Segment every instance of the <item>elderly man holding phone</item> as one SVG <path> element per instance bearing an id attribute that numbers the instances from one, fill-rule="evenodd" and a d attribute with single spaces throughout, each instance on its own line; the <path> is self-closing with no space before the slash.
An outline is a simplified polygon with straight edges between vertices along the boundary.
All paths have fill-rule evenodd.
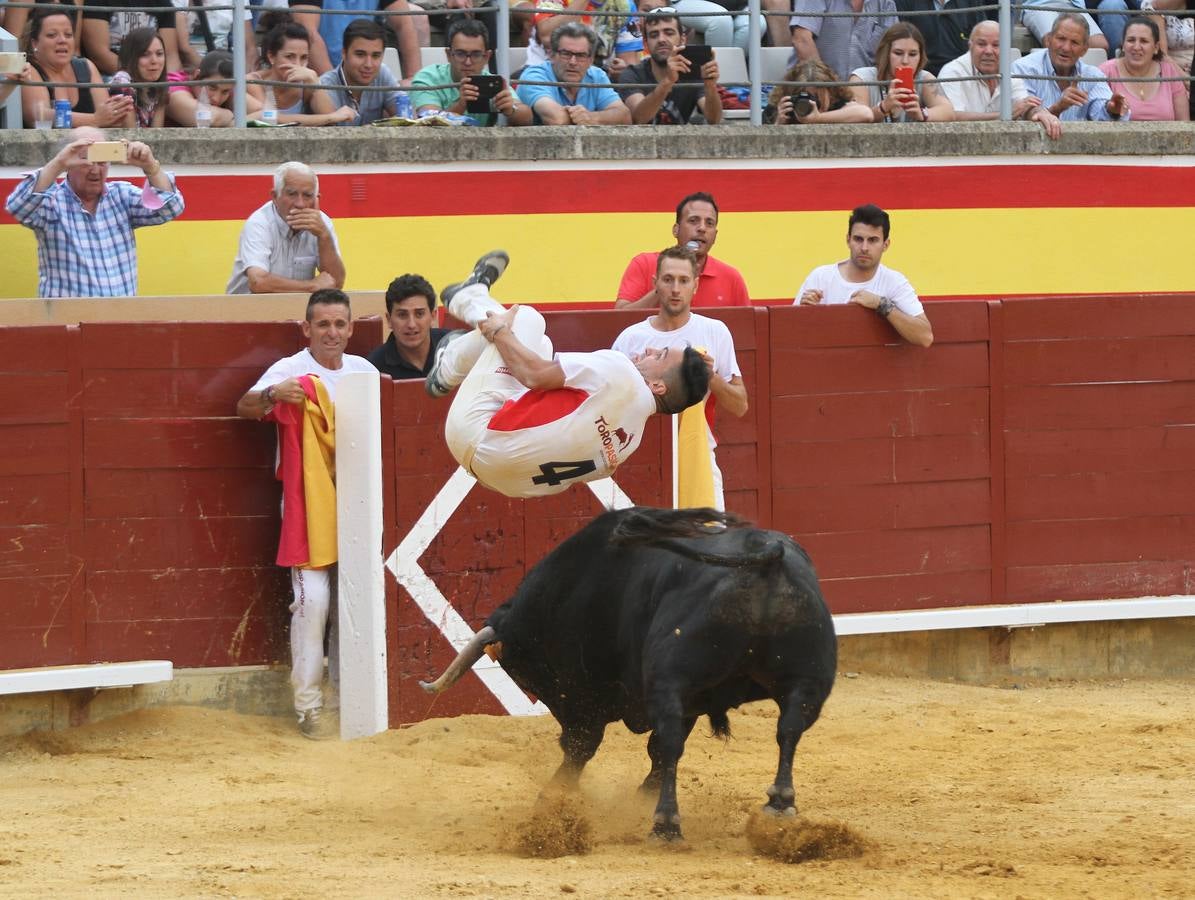
<path id="1" fill-rule="evenodd" d="M 688 124 L 696 109 L 708 125 L 722 122 L 722 106 L 718 87 L 719 71 L 710 46 L 701 45 L 686 46 L 678 13 L 670 7 L 659 7 L 643 17 L 643 34 L 648 57 L 624 70 L 618 78 L 620 95 L 631 112 L 633 124 L 655 124 L 678 125 Z M 642 87 L 654 84 L 654 89 Z"/>
<path id="2" fill-rule="evenodd" d="M 182 213 L 185 204 L 172 175 L 166 173 L 145 142 L 107 141 L 103 132 L 93 127 L 80 127 L 48 164 L 26 176 L 7 198 L 6 209 L 15 220 L 34 231 L 38 238 L 39 297 L 90 297 L 131 296 L 137 294 L 137 261 L 134 228 L 167 223 Z M 126 163 L 143 171 L 147 180 L 143 188 L 124 181 L 107 181 L 111 163 Z"/>

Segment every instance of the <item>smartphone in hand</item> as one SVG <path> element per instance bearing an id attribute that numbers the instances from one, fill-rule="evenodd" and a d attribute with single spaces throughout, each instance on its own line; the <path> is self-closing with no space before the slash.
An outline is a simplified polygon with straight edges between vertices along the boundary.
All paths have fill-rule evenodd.
<path id="1" fill-rule="evenodd" d="M 478 88 L 478 98 L 466 103 L 466 112 L 474 114 L 487 114 L 491 112 L 491 100 L 504 89 L 504 81 L 501 75 L 481 74 L 469 77 L 469 82 Z"/>
<path id="2" fill-rule="evenodd" d="M 99 141 L 87 146 L 87 162 L 95 162 L 127 163 L 127 144 L 122 141 Z"/>
<path id="3" fill-rule="evenodd" d="M 896 79 L 900 84 L 900 86 L 910 91 L 915 92 L 914 79 L 914 71 L 913 67 L 907 66 L 900 66 L 895 69 L 894 74 Z"/>
<path id="4" fill-rule="evenodd" d="M 684 46 L 678 52 L 690 62 L 690 71 L 682 76 L 680 80 L 689 81 L 702 81 L 701 69 L 705 64 L 713 59 L 713 47 L 706 45 L 693 44 Z"/>

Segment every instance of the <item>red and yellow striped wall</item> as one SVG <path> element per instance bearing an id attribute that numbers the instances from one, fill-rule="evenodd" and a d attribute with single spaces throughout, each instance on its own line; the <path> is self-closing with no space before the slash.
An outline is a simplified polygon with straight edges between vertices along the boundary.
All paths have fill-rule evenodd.
<path id="1" fill-rule="evenodd" d="M 460 277 L 482 250 L 502 245 L 514 261 L 498 292 L 503 300 L 590 306 L 612 302 L 624 266 L 634 253 L 669 245 L 676 200 L 691 191 L 713 192 L 723 211 L 715 254 L 742 270 L 753 298 L 763 302 L 790 299 L 812 267 L 843 257 L 847 209 L 870 201 L 887 208 L 893 215 L 892 245 L 884 262 L 905 273 L 923 297 L 959 297 L 1188 291 L 1195 285 L 1191 262 L 1184 252 L 1195 206 L 1195 156 L 1166 158 L 1040 158 L 685 162 L 485 163 L 434 166 L 320 166 L 322 207 L 336 222 L 351 290 L 383 289 L 392 277 L 410 271 L 422 273 L 438 287 Z M 141 295 L 221 294 L 228 279 L 243 219 L 269 197 L 271 166 L 179 168 L 187 209 L 180 221 L 139 232 Z M 0 212 L 0 297 L 36 295 L 36 255 L 33 234 Z M 7 195 L 20 177 L 14 169 L 0 170 L 0 189 Z"/>

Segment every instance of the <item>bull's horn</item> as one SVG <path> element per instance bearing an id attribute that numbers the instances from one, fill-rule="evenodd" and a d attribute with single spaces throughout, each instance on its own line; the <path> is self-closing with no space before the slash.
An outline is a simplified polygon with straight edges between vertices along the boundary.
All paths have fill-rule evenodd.
<path id="1" fill-rule="evenodd" d="M 422 689 L 428 693 L 437 694 L 451 687 L 467 671 L 476 663 L 483 653 L 485 645 L 492 642 L 496 636 L 493 627 L 485 626 L 474 636 L 442 674 L 433 682 L 419 682 Z"/>

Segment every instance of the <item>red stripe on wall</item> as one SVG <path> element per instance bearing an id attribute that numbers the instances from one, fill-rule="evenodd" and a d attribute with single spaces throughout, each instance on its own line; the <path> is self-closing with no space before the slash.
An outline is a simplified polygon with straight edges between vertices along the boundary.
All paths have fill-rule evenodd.
<path id="1" fill-rule="evenodd" d="M 1146 207 L 1181 207 L 1195 195 L 1195 167 L 1004 165 L 926 167 L 857 167 L 769 170 L 747 169 L 708 169 L 467 172 L 328 174 L 321 178 L 322 209 L 334 218 L 672 211 L 679 197 L 698 190 L 712 193 L 726 212 L 835 211 L 873 202 L 887 209 L 922 209 Z M 183 175 L 178 181 L 187 203 L 186 218 L 194 220 L 241 220 L 267 200 L 273 185 L 269 175 Z M 0 178 L 0 188 L 6 197 L 18 181 Z M 12 218 L 2 212 L 0 221 L 11 224 Z"/>

